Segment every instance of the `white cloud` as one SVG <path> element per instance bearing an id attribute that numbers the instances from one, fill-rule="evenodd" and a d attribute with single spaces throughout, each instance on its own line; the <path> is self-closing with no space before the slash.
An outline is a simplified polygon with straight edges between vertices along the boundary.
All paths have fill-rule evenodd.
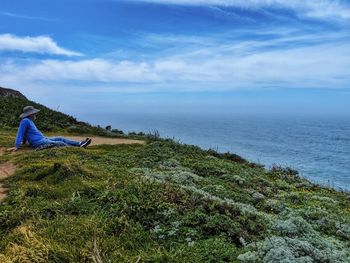
<path id="1" fill-rule="evenodd" d="M 299 14 L 303 16 L 318 18 L 350 19 L 350 5 L 347 1 L 341 0 L 133 0 L 131 1 L 148 2 L 163 4 L 192 5 L 198 5 L 230 7 L 236 7 L 246 9 L 273 8 L 286 8 L 291 9 L 295 11 Z"/>
<path id="2" fill-rule="evenodd" d="M 0 15 L 15 18 L 25 19 L 34 20 L 51 21 L 56 21 L 56 19 L 43 17 L 34 16 L 30 16 L 16 13 L 6 12 L 0 12 Z"/>
<path id="3" fill-rule="evenodd" d="M 17 79 L 25 79 L 29 81 L 52 81 L 63 82 L 67 81 L 100 82 L 106 83 L 121 82 L 130 82 L 134 83 L 143 82 L 150 82 L 159 81 L 159 77 L 155 74 L 147 63 L 137 63 L 130 61 L 113 62 L 103 59 L 90 59 L 86 60 L 74 61 L 47 60 L 23 66 L 10 62 L 0 65 L 0 74 L 3 73 L 14 76 Z M 11 74 L 11 72 L 16 72 L 16 74 Z"/>
<path id="4" fill-rule="evenodd" d="M 28 52 L 41 53 L 58 55 L 71 56 L 81 56 L 81 54 L 77 52 L 72 51 L 59 47 L 56 42 L 51 39 L 51 38 L 47 36 L 28 37 L 19 37 L 15 35 L 9 34 L 0 34 L 0 51 L 13 51 Z"/>

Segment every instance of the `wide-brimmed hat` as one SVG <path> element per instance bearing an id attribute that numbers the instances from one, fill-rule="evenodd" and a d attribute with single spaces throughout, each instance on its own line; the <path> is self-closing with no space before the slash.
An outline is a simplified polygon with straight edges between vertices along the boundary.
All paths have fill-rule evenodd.
<path id="1" fill-rule="evenodd" d="M 29 116 L 33 114 L 35 114 L 39 112 L 41 110 L 36 109 L 32 106 L 27 106 L 23 108 L 23 112 L 20 116 L 21 119 Z"/>

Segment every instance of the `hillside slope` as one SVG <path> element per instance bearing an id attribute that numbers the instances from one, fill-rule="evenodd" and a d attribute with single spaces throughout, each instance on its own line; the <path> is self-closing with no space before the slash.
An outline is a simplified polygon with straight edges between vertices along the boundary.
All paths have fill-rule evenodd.
<path id="1" fill-rule="evenodd" d="M 195 146 L 184 145 L 168 140 L 154 138 L 144 145 L 93 146 L 87 150 L 79 148 L 62 148 L 0 156 L 0 163 L 14 163 L 17 167 L 17 173 L 5 181 L 10 194 L 0 206 L 0 262 L 182 262 L 261 262 L 272 263 L 317 262 L 342 263 L 350 262 L 350 202 L 347 194 L 315 185 L 300 177 L 291 169 L 278 167 L 268 170 L 248 162 L 234 155 L 205 151 Z M 11 145 L 11 141 L 7 130 L 0 128 L 1 146 Z"/>
<path id="2" fill-rule="evenodd" d="M 19 121 L 20 121 L 19 116 L 22 113 L 23 107 L 30 105 L 34 106 L 36 108 L 40 109 L 40 118 L 35 122 L 38 128 L 43 131 L 58 131 L 67 130 L 71 132 L 80 133 L 88 133 L 102 135 L 114 135 L 108 133 L 103 129 L 89 125 L 90 124 L 78 121 L 73 117 L 63 113 L 51 109 L 45 106 L 40 104 L 33 101 L 28 100 L 25 96 L 18 91 L 10 89 L 2 88 L 0 86 L 0 127 L 18 127 Z"/>

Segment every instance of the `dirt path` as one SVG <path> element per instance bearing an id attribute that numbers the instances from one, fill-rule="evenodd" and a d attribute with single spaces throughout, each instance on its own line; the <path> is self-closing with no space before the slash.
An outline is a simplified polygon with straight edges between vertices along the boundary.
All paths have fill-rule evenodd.
<path id="1" fill-rule="evenodd" d="M 141 140 L 126 139 L 120 138 L 115 138 L 97 137 L 90 137 L 92 140 L 91 146 L 96 145 L 100 145 L 105 144 L 109 145 L 124 144 L 145 144 L 145 142 Z M 84 140 L 87 137 L 75 136 L 67 136 L 66 138 L 73 140 L 80 141 Z"/>
<path id="2" fill-rule="evenodd" d="M 7 189 L 2 185 L 1 181 L 4 179 L 14 174 L 16 169 L 16 167 L 13 163 L 9 162 L 5 162 L 7 163 L 1 163 L 0 165 L 0 203 L 6 196 Z M 0 155 L 2 155 L 5 151 L 5 149 L 4 148 L 0 148 Z"/>

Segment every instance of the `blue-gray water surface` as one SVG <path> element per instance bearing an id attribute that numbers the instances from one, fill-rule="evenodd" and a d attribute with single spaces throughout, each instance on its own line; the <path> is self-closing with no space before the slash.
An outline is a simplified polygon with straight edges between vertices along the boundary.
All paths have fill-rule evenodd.
<path id="1" fill-rule="evenodd" d="M 149 113 L 145 114 L 135 113 L 121 113 L 117 114 L 90 114 L 85 116 L 80 114 L 81 119 L 93 120 L 93 124 L 111 125 L 124 131 L 140 131 L 147 132 L 158 130 L 162 137 L 173 137 L 183 143 L 197 145 L 206 149 L 211 148 L 223 152 L 228 151 L 239 155 L 251 161 L 259 163 L 269 167 L 274 164 L 291 167 L 299 171 L 301 175 L 314 182 L 341 189 L 350 190 L 350 119 L 342 117 L 287 117 L 231 116 L 219 114 L 215 115 L 195 114 L 182 114 Z"/>

